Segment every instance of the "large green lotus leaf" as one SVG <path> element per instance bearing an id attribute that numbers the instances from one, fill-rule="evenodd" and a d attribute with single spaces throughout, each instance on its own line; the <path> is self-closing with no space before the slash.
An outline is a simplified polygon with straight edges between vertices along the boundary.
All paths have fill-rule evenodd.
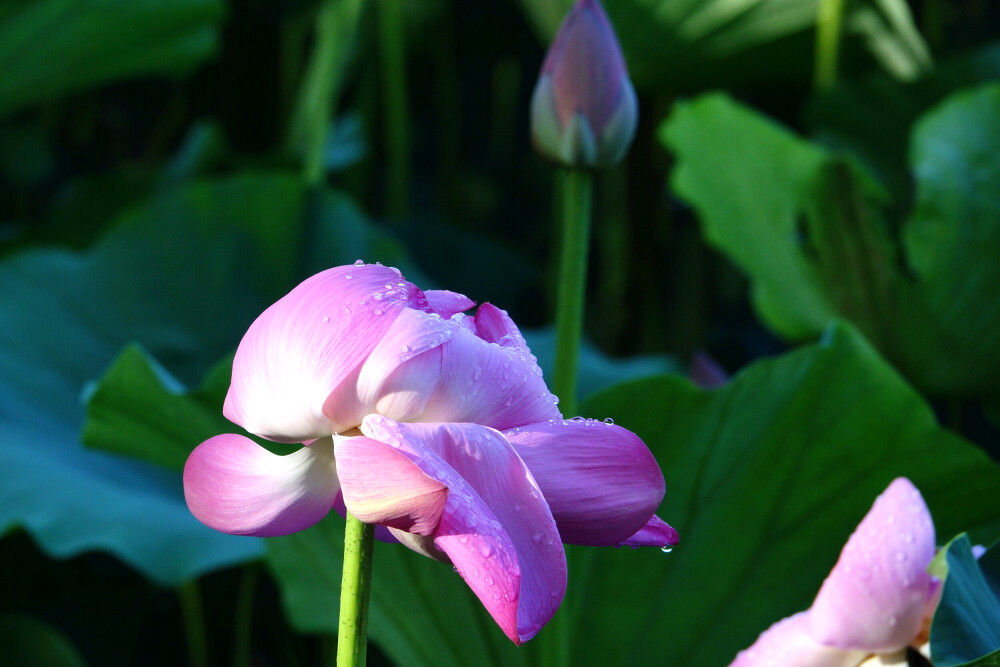
<path id="1" fill-rule="evenodd" d="M 942 535 L 961 528 L 993 535 L 1000 526 L 1000 508 L 980 500 L 1000 494 L 1000 470 L 976 448 L 937 426 L 929 408 L 853 329 L 838 326 L 824 342 L 749 367 L 721 389 L 706 393 L 680 377 L 647 378 L 606 390 L 585 402 L 584 413 L 616 420 L 641 435 L 659 459 L 667 480 L 667 496 L 659 513 L 681 531 L 681 545 L 668 556 L 656 550 L 570 548 L 569 590 L 560 615 L 568 630 L 563 664 L 673 664 L 713 666 L 726 663 L 776 619 L 807 607 L 851 532 L 877 496 L 895 476 L 906 475 L 922 489 Z M 452 570 L 394 545 L 381 545 L 376 551 L 371 635 L 401 665 L 551 664 L 545 657 L 557 628 L 546 628 L 528 645 L 514 651 Z M 269 562 L 281 585 L 286 608 L 297 628 L 329 633 L 336 629 L 343 523 L 330 517 L 316 527 L 293 536 L 268 541 Z"/>
<path id="2" fill-rule="evenodd" d="M 938 62 L 931 73 L 915 81 L 904 83 L 882 72 L 872 72 L 862 77 L 841 79 L 830 92 L 812 97 L 807 107 L 806 117 L 810 132 L 820 142 L 837 150 L 845 150 L 860 157 L 901 203 L 907 201 L 912 188 L 907 155 L 913 125 L 922 114 L 957 90 L 1000 79 L 1000 44 L 994 43 L 975 51 Z"/>
<path id="3" fill-rule="evenodd" d="M 127 77 L 157 74 L 175 74 L 188 70 L 211 55 L 216 47 L 218 25 L 223 15 L 223 3 L 218 0 L 40 0 L 36 2 L 15 2 L 0 17 L 0 117 L 32 104 L 48 100 L 61 95 Z"/>
<path id="4" fill-rule="evenodd" d="M 0 263 L 0 410 L 0 533 L 20 525 L 53 557 L 66 557 L 88 550 L 108 550 L 156 581 L 173 585 L 209 569 L 260 555 L 261 543 L 217 534 L 198 523 L 186 510 L 178 474 L 146 463 L 82 448 L 79 438 L 84 416 L 81 393 L 87 383 L 99 378 L 124 344 L 138 339 L 185 383 L 200 377 L 215 360 L 231 350 L 255 315 L 294 283 L 302 234 L 304 189 L 297 177 L 279 174 L 250 174 L 195 184 L 159 196 L 124 215 L 94 246 L 82 251 L 43 247 L 13 254 Z"/>
<path id="5" fill-rule="evenodd" d="M 910 160 L 916 184 L 916 202 L 903 230 L 903 238 L 910 263 L 920 283 L 921 304 L 926 307 L 926 319 L 918 323 L 932 326 L 930 344 L 910 351 L 909 368 L 919 384 L 954 393 L 1000 392 L 1000 265 L 1000 132 L 1000 84 L 994 83 L 953 95 L 918 121 L 911 141 Z"/>
<path id="6" fill-rule="evenodd" d="M 603 3 L 625 53 L 631 76 L 637 86 L 673 92 L 741 83 L 782 80 L 808 81 L 812 71 L 817 0 L 623 0 Z M 884 68 L 900 77 L 909 77 L 929 67 L 929 54 L 914 26 L 907 4 L 901 0 L 849 3 L 844 24 L 846 60 L 851 63 L 863 58 L 866 49 Z M 546 43 L 551 40 L 573 0 L 519 0 L 524 11 Z"/>
<path id="7" fill-rule="evenodd" d="M 1000 602 L 991 591 L 976 559 L 973 555 L 968 537 L 963 535 L 951 541 L 946 548 L 947 574 L 940 603 L 935 613 L 931 629 L 931 654 L 935 665 L 942 667 L 974 666 L 981 667 L 1000 665 Z"/>
<path id="8" fill-rule="evenodd" d="M 834 315 L 849 318 L 921 388 L 931 393 L 992 398 L 1000 389 L 1000 306 L 994 296 L 1000 288 L 1000 169 L 994 159 L 1000 140 L 992 130 L 1000 121 L 1000 87 L 994 84 L 954 96 L 919 119 L 910 145 L 917 195 L 915 207 L 898 238 L 884 212 L 889 202 L 885 192 L 855 163 L 808 143 L 722 95 L 712 95 L 678 107 L 660 134 L 679 159 L 672 181 L 675 190 L 697 208 L 707 239 L 740 265 L 752 278 L 752 295 L 759 314 L 777 332 L 790 340 L 816 336 Z"/>
<path id="9" fill-rule="evenodd" d="M 676 377 L 637 381 L 591 398 L 584 407 L 589 414 L 608 415 L 637 432 L 655 452 L 667 479 L 667 495 L 659 513 L 680 531 L 681 543 L 668 557 L 657 553 L 601 550 L 588 566 L 593 575 L 580 585 L 586 611 L 576 614 L 569 663 L 584 660 L 597 664 L 650 664 L 666 655 L 674 665 L 725 665 L 775 620 L 808 607 L 851 532 L 877 496 L 897 475 L 911 478 L 926 498 L 940 536 L 967 530 L 978 536 L 994 536 L 1000 528 L 1000 505 L 982 501 L 1000 494 L 1000 469 L 977 448 L 938 426 L 931 410 L 855 330 L 842 325 L 831 329 L 821 342 L 748 367 L 720 389 L 707 393 Z"/>

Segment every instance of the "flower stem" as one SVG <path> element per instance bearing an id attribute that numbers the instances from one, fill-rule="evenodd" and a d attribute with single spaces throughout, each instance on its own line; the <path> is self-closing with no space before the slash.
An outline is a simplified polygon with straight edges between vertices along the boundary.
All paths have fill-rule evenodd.
<path id="1" fill-rule="evenodd" d="M 833 86 L 837 78 L 838 58 L 843 9 L 843 0 L 819 0 L 817 16 L 814 70 L 814 88 L 820 92 L 828 90 Z"/>
<path id="2" fill-rule="evenodd" d="M 386 213 L 391 218 L 397 219 L 404 216 L 408 207 L 409 169 L 410 161 L 407 94 L 406 90 L 405 45 L 402 7 L 400 0 L 379 0 L 379 43 L 381 51 L 381 69 L 382 73 L 385 144 L 387 167 L 386 197 L 387 205 Z"/>
<path id="3" fill-rule="evenodd" d="M 181 608 L 183 622 L 188 648 L 190 663 L 193 667 L 208 667 L 209 663 L 204 617 L 199 584 L 197 580 L 191 580 L 178 587 L 177 593 Z"/>
<path id="4" fill-rule="evenodd" d="M 337 667 L 355 667 L 366 664 L 367 629 L 374 543 L 374 525 L 365 524 L 348 512 L 346 518 L 344 560 L 341 591 L 339 629 L 337 648 Z"/>
<path id="5" fill-rule="evenodd" d="M 582 333 L 584 301 L 589 243 L 593 176 L 589 171 L 569 168 L 560 171 L 562 235 L 557 301 L 556 323 L 557 327 L 556 353 L 553 383 L 554 392 L 561 400 L 560 410 L 567 416 L 574 416 L 576 409 L 576 388 L 579 350 Z"/>

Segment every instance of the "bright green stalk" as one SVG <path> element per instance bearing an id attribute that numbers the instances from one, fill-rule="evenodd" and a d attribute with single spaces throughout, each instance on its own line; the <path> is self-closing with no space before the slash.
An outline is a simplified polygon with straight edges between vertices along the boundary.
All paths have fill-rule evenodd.
<path id="1" fill-rule="evenodd" d="M 344 562 L 343 569 L 340 606 L 339 631 L 337 650 L 337 667 L 356 667 L 364 665 L 366 660 L 367 629 L 374 543 L 374 525 L 363 523 L 348 512 L 346 517 Z"/>
<path id="2" fill-rule="evenodd" d="M 307 184 L 314 187 L 322 183 L 324 172 L 323 164 L 327 131 L 332 115 L 335 99 L 339 94 L 350 53 L 364 4 L 364 0 L 326 0 L 317 12 L 315 44 L 300 91 L 289 135 L 290 148 L 303 155 L 303 177 Z"/>
<path id="3" fill-rule="evenodd" d="M 560 171 L 562 233 L 557 298 L 556 324 L 557 328 L 556 353 L 553 386 L 554 392 L 561 400 L 560 409 L 565 416 L 576 416 L 576 388 L 579 350 L 582 334 L 584 302 L 589 244 L 593 176 L 591 172 L 579 169 L 567 168 Z"/>
<path id="4" fill-rule="evenodd" d="M 204 616 L 199 585 L 197 580 L 193 580 L 178 586 L 177 593 L 181 608 L 183 622 L 190 660 L 191 667 L 208 667 L 209 663 Z"/>
<path id="5" fill-rule="evenodd" d="M 830 89 L 834 84 L 837 78 L 838 58 L 843 9 L 843 0 L 819 0 L 816 28 L 816 36 L 814 70 L 814 86 L 817 91 L 824 91 Z"/>
<path id="6" fill-rule="evenodd" d="M 379 40 L 381 52 L 381 66 L 383 90 L 383 107 L 387 172 L 386 195 L 388 217 L 399 219 L 405 215 L 408 207 L 410 174 L 409 117 L 406 87 L 405 44 L 403 17 L 400 0 L 379 0 Z"/>

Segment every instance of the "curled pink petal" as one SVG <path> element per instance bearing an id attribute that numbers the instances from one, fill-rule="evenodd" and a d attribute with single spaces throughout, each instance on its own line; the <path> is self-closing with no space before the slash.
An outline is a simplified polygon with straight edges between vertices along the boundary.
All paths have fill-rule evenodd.
<path id="1" fill-rule="evenodd" d="M 618 545 L 632 547 L 650 546 L 668 549 L 679 544 L 679 536 L 677 531 L 657 516 L 655 514 L 646 524 L 630 537 Z"/>
<path id="2" fill-rule="evenodd" d="M 253 433 L 276 441 L 297 442 L 325 436 L 358 424 L 335 423 L 324 414 L 323 407 L 329 395 L 356 370 L 387 332 L 401 312 L 420 297 L 419 290 L 403 280 L 398 271 L 388 267 L 370 265 L 335 267 L 310 277 L 260 315 L 243 338 L 234 357 L 232 382 L 224 407 L 225 416 Z"/>
<path id="3" fill-rule="evenodd" d="M 451 318 L 455 314 L 463 312 L 472 308 L 475 306 L 475 302 L 461 294 L 445 290 L 428 290 L 424 292 L 430 309 L 445 319 Z"/>
<path id="4" fill-rule="evenodd" d="M 448 489 L 444 484 L 422 472 L 420 468 L 402 453 L 388 445 L 366 437 L 339 437 L 335 437 L 335 451 L 342 492 L 346 506 L 353 515 L 365 523 L 375 523 L 420 535 L 431 535 L 438 529 L 448 496 Z"/>
<path id="5" fill-rule="evenodd" d="M 323 406 L 323 411 L 333 425 L 339 426 L 338 433 L 360 424 L 365 415 L 378 413 L 400 420 L 412 420 L 420 416 L 438 384 L 441 366 L 441 353 L 437 348 L 452 338 L 458 326 L 438 315 L 414 309 L 404 309 L 395 319 L 361 365 L 330 393 Z"/>
<path id="6" fill-rule="evenodd" d="M 739 653 L 729 667 L 856 667 L 867 654 L 863 651 L 850 651 L 823 646 L 808 635 L 809 612 L 801 612 L 776 623 L 759 636 L 752 646 Z"/>
<path id="7" fill-rule="evenodd" d="M 422 472 L 448 487 L 447 501 L 433 540 L 433 547 L 447 556 L 509 639 L 519 644 L 531 638 L 555 613 L 564 595 L 566 584 L 566 561 L 554 520 L 538 486 L 508 442 L 495 430 L 473 424 L 400 424 L 379 416 L 368 416 L 362 424 L 362 432 L 373 440 L 381 441 L 413 462 Z M 345 486 L 345 502 L 351 507 L 351 490 Z M 426 553 L 426 548 L 406 542 L 410 547 Z"/>
<path id="8" fill-rule="evenodd" d="M 185 498 L 192 514 L 209 527 L 230 534 L 265 536 L 286 535 L 309 527 L 324 517 L 334 504 L 339 489 L 331 439 L 321 439 L 289 455 L 281 456 L 273 454 L 244 436 L 225 434 L 208 439 L 195 449 L 186 462 L 183 475 Z"/>
<path id="9" fill-rule="evenodd" d="M 489 304 L 482 304 L 475 318 L 475 332 L 460 323 L 469 319 L 459 315 L 459 327 L 453 338 L 441 347 L 441 370 L 438 388 L 428 403 L 420 421 L 433 422 L 474 423 L 500 429 L 561 417 L 554 398 L 545 385 L 540 368 L 528 349 L 519 331 L 507 315 Z"/>
<path id="10" fill-rule="evenodd" d="M 837 563 L 823 584 L 810 611 L 812 636 L 821 643 L 842 648 L 859 649 L 880 653 L 893 651 L 906 647 L 919 632 L 931 593 L 931 577 L 926 571 L 935 553 L 935 531 L 929 512 L 918 490 L 906 478 L 896 478 L 877 499 L 846 544 Z"/>
<path id="11" fill-rule="evenodd" d="M 661 503 L 665 490 L 664 478 L 652 453 L 635 434 L 621 427 L 600 421 L 577 418 L 536 423 L 508 430 L 504 434 L 531 471 L 543 492 L 558 526 L 563 542 L 596 546 L 609 546 L 623 543 L 645 526 Z M 664 546 L 672 542 L 660 542 L 657 546 Z"/>

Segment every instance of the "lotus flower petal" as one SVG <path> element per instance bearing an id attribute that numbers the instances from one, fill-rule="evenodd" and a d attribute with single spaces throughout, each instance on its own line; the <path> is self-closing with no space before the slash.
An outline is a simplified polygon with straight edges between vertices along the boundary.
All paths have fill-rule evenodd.
<path id="1" fill-rule="evenodd" d="M 619 545 L 632 537 L 650 521 L 664 496 L 665 488 L 663 475 L 652 453 L 635 434 L 621 427 L 600 421 L 576 418 L 542 422 L 508 430 L 504 434 L 531 471 L 543 492 L 558 526 L 563 542 L 596 546 Z M 676 531 L 665 541 L 659 541 L 656 547 L 676 543 Z"/>
<path id="2" fill-rule="evenodd" d="M 433 422 L 474 423 L 501 429 L 560 417 L 554 398 L 545 385 L 540 368 L 525 344 L 522 336 L 508 316 L 490 304 L 482 304 L 475 317 L 474 329 L 461 325 L 452 339 L 442 347 L 441 373 L 438 387 L 428 403 L 420 421 Z"/>
<path id="3" fill-rule="evenodd" d="M 251 326 L 239 345 L 234 359 L 232 381 L 224 408 L 225 416 L 254 434 L 281 442 L 298 442 L 326 436 L 356 425 L 333 422 L 323 411 L 324 404 L 332 392 L 357 369 L 388 331 L 402 311 L 422 297 L 419 289 L 404 281 L 396 269 L 374 265 L 335 267 L 310 277 L 260 315 Z"/>
<path id="4" fill-rule="evenodd" d="M 341 461 L 345 504 L 354 513 L 356 496 L 364 497 L 369 506 L 378 505 L 364 486 L 379 485 L 373 476 L 386 473 L 407 481 L 408 488 L 431 489 L 428 482 L 413 483 L 418 471 L 447 488 L 447 498 L 430 546 L 424 541 L 408 539 L 397 529 L 392 531 L 410 547 L 425 553 L 432 547 L 450 560 L 507 636 L 517 644 L 527 641 L 552 617 L 562 599 L 566 584 L 566 562 L 556 525 L 541 492 L 527 468 L 501 434 L 491 429 L 473 424 L 400 424 L 375 415 L 366 417 L 361 428 L 367 440 Z M 375 453 L 373 443 L 380 443 L 385 450 L 399 456 Z M 350 438 L 338 439 L 338 448 L 350 447 Z M 390 467 L 408 467 L 409 471 L 385 472 Z M 377 461 L 374 471 L 365 464 L 368 459 Z"/>
<path id="5" fill-rule="evenodd" d="M 328 438 L 321 439 L 289 455 L 281 456 L 273 454 L 244 436 L 225 434 L 208 439 L 196 448 L 186 462 L 183 475 L 185 497 L 191 513 L 207 526 L 226 533 L 243 535 L 268 536 L 286 535 L 310 527 L 324 517 L 334 504 L 339 488 L 332 441 Z"/>
<path id="6" fill-rule="evenodd" d="M 918 490 L 906 478 L 896 478 L 878 498 L 846 544 L 837 563 L 823 584 L 810 611 L 812 636 L 821 643 L 842 648 L 862 649 L 877 653 L 890 652 L 906 647 L 919 632 L 931 592 L 931 578 L 926 570 L 935 553 L 935 531 L 929 512 Z"/>
<path id="7" fill-rule="evenodd" d="M 632 547 L 651 546 L 663 548 L 668 548 L 679 544 L 679 537 L 678 532 L 655 514 L 647 523 L 634 534 L 618 545 Z"/>
<path id="8" fill-rule="evenodd" d="M 428 290 L 424 292 L 430 309 L 442 317 L 446 319 L 450 318 L 454 315 L 470 309 L 476 305 L 475 302 L 463 295 L 446 290 Z"/>
<path id="9" fill-rule="evenodd" d="M 847 651 L 822 645 L 809 636 L 808 631 L 810 623 L 809 612 L 801 612 L 777 622 L 759 636 L 753 645 L 738 654 L 731 667 L 856 667 L 867 654 L 863 651 Z"/>
<path id="10" fill-rule="evenodd" d="M 438 348 L 454 336 L 459 326 L 437 315 L 413 309 L 405 309 L 398 316 L 374 347 L 362 364 L 330 393 L 323 406 L 323 413 L 337 429 L 332 432 L 342 432 L 359 425 L 366 414 L 378 413 L 399 420 L 417 419 L 423 412 L 439 381 L 441 365 L 441 352 Z"/>

